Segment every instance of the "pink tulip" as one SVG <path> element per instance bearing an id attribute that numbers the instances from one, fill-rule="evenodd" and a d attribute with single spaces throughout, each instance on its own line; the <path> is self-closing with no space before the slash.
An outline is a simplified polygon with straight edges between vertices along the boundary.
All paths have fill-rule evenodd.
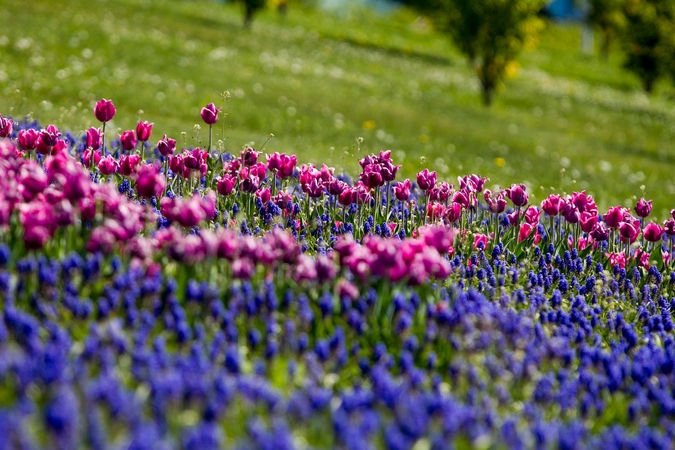
<path id="1" fill-rule="evenodd" d="M 525 206 L 528 202 L 528 195 L 526 190 L 526 186 L 522 184 L 518 185 L 514 183 L 510 188 L 506 190 L 506 195 L 516 207 L 520 207 Z"/>
<path id="2" fill-rule="evenodd" d="M 427 169 L 425 169 L 417 174 L 417 183 L 420 189 L 425 192 L 431 190 L 435 186 L 437 177 L 436 172 L 431 172 Z"/>
<path id="3" fill-rule="evenodd" d="M 0 115 L 0 138 L 9 138 L 12 133 L 13 127 L 13 123 L 12 119 L 6 117 L 2 117 L 2 115 Z"/>
<path id="4" fill-rule="evenodd" d="M 124 150 L 128 152 L 133 150 L 137 144 L 137 139 L 134 131 L 128 130 L 124 131 L 120 137 L 121 145 Z"/>
<path id="5" fill-rule="evenodd" d="M 168 138 L 166 133 L 161 140 L 157 143 L 157 147 L 159 152 L 162 156 L 167 157 L 173 154 L 176 148 L 176 140 Z"/>
<path id="6" fill-rule="evenodd" d="M 136 182 L 136 190 L 139 195 L 146 198 L 159 197 L 166 187 L 166 181 L 163 175 L 159 171 L 159 166 L 148 164 L 146 165 L 142 165 L 138 171 Z"/>
<path id="7" fill-rule="evenodd" d="M 657 223 L 652 222 L 645 226 L 643 231 L 643 235 L 645 239 L 649 242 L 656 242 L 660 241 L 663 234 L 665 230 Z"/>
<path id="8" fill-rule="evenodd" d="M 216 108 L 213 103 L 208 103 L 201 111 L 201 117 L 204 122 L 209 125 L 215 124 L 218 120 L 218 115 L 221 109 L 222 108 Z"/>
<path id="9" fill-rule="evenodd" d="M 94 165 L 98 165 L 101 159 L 101 152 L 97 150 L 95 151 L 94 151 L 89 148 L 87 148 L 84 152 L 82 157 L 83 163 L 86 167 L 90 167 L 91 165 L 91 160 L 93 156 L 94 161 Z"/>
<path id="10" fill-rule="evenodd" d="M 640 231 L 639 222 L 637 225 L 629 221 L 625 221 L 620 224 L 619 229 L 620 236 L 622 242 L 627 243 L 633 243 L 636 239 Z"/>
<path id="11" fill-rule="evenodd" d="M 86 135 L 86 143 L 87 147 L 96 150 L 100 149 L 102 142 L 103 135 L 100 128 L 91 127 L 91 128 L 87 130 Z"/>
<path id="12" fill-rule="evenodd" d="M 607 213 L 603 217 L 604 221 L 610 229 L 615 229 L 619 228 L 624 216 L 624 214 L 627 210 L 620 206 L 610 207 Z"/>
<path id="13" fill-rule="evenodd" d="M 398 182 L 393 188 L 394 194 L 396 198 L 400 201 L 407 201 L 410 195 L 411 187 L 411 183 L 409 179 L 407 179 L 402 182 Z"/>
<path id="14" fill-rule="evenodd" d="M 445 218 L 447 222 L 451 224 L 456 222 L 460 220 L 462 212 L 462 205 L 453 201 L 446 209 L 445 212 Z"/>
<path id="15" fill-rule="evenodd" d="M 120 157 L 118 171 L 121 175 L 125 176 L 129 176 L 135 173 L 140 162 L 140 155 L 134 155 L 124 155 Z"/>
<path id="16" fill-rule="evenodd" d="M 598 222 L 598 218 L 597 214 L 589 212 L 583 212 L 580 217 L 580 222 L 582 231 L 586 233 L 590 233 L 596 226 Z"/>
<path id="17" fill-rule="evenodd" d="M 505 191 L 501 190 L 493 194 L 490 190 L 485 190 L 484 194 L 484 198 L 490 210 L 494 214 L 500 214 L 504 212 L 507 204 L 505 197 L 506 194 Z"/>
<path id="18" fill-rule="evenodd" d="M 108 157 L 101 158 L 97 165 L 99 172 L 103 175 L 111 175 L 117 172 L 118 168 L 118 164 L 116 160 L 110 155 L 106 156 Z"/>
<path id="19" fill-rule="evenodd" d="M 144 142 L 148 141 L 151 135 L 153 126 L 154 124 L 146 121 L 142 121 L 137 124 L 136 131 L 136 137 L 138 141 Z"/>
<path id="20" fill-rule="evenodd" d="M 647 201 L 643 198 L 640 198 L 637 203 L 634 209 L 637 216 L 643 218 L 647 217 L 650 213 L 652 209 L 652 200 Z"/>
<path id="21" fill-rule="evenodd" d="M 18 140 L 19 146 L 22 150 L 27 151 L 31 151 L 35 149 L 37 144 L 37 140 L 39 135 L 38 131 L 32 129 L 28 129 L 19 131 L 18 136 Z"/>
<path id="22" fill-rule="evenodd" d="M 594 240 L 599 242 L 606 241 L 609 237 L 609 230 L 604 222 L 597 222 L 592 230 L 591 229 L 590 235 Z"/>
<path id="23" fill-rule="evenodd" d="M 548 215 L 553 217 L 559 214 L 562 206 L 562 201 L 560 196 L 551 194 L 546 199 L 542 201 L 541 207 L 544 212 Z"/>
<path id="24" fill-rule="evenodd" d="M 216 188 L 220 195 L 228 196 L 232 193 L 237 180 L 236 178 L 226 174 L 222 177 L 218 177 Z"/>
<path id="25" fill-rule="evenodd" d="M 116 110 L 111 100 L 102 99 L 101 101 L 97 102 L 95 106 L 94 111 L 95 116 L 99 121 L 104 123 L 110 121 L 115 116 Z"/>

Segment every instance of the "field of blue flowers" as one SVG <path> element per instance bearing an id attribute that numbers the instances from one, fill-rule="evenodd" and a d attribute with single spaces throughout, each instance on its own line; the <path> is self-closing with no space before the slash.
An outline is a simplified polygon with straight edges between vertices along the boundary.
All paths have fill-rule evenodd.
<path id="1" fill-rule="evenodd" d="M 51 125 L 0 117 L 0 448 L 258 449 L 325 448 L 357 449 L 534 448 L 671 448 L 675 430 L 675 341 L 672 311 L 675 306 L 675 276 L 672 263 L 675 216 L 661 223 L 649 220 L 653 202 L 644 198 L 631 210 L 618 205 L 600 213 L 590 193 L 553 194 L 534 206 L 519 180 L 506 189 L 487 189 L 487 178 L 473 174 L 442 181 L 430 166 L 412 180 L 396 178 L 399 169 L 388 150 L 362 158 L 356 179 L 329 168 L 300 163 L 295 156 L 244 148 L 239 155 L 221 154 L 211 145 L 183 148 L 168 136 L 153 140 L 153 123 L 144 122 L 116 137 L 104 129 L 117 112 L 112 100 L 98 101 L 93 117 L 101 124 L 80 137 Z M 220 109 L 209 103 L 200 113 L 208 131 L 219 121 Z"/>

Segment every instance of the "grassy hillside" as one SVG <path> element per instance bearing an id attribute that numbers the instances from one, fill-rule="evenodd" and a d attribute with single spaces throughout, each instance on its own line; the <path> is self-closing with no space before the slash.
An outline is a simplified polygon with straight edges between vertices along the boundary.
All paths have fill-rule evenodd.
<path id="1" fill-rule="evenodd" d="M 666 85 L 651 99 L 640 92 L 637 80 L 620 69 L 620 54 L 613 54 L 608 62 L 579 54 L 579 30 L 573 27 L 548 26 L 538 49 L 523 55 L 521 69 L 490 110 L 482 108 L 477 85 L 466 63 L 444 38 L 409 11 L 378 17 L 362 10 L 331 15 L 292 7 L 285 21 L 269 10 L 258 17 L 251 31 L 243 31 L 239 7 L 212 2 L 135 0 L 4 0 L 0 6 L 0 16 L 7 19 L 0 33 L 0 113 L 21 117 L 30 113 L 46 124 L 50 122 L 79 131 L 93 124 L 92 103 L 102 97 L 113 99 L 119 111 L 113 125 L 121 130 L 133 127 L 139 118 L 155 122 L 154 139 L 166 133 L 177 138 L 185 131 L 188 146 L 207 139 L 206 129 L 196 133 L 192 124 L 200 123 L 199 108 L 209 102 L 223 103 L 219 94 L 228 89 L 233 96 L 225 108 L 229 115 L 215 133 L 232 152 L 250 140 L 260 146 L 271 132 L 276 137 L 265 146 L 268 151 L 296 152 L 302 161 L 326 162 L 354 173 L 357 168 L 356 137 L 363 136 L 360 153 L 390 148 L 408 176 L 424 165 L 438 170 L 442 178 L 453 180 L 460 174 L 478 172 L 503 186 L 526 180 L 538 200 L 551 191 L 591 190 L 603 208 L 620 202 L 629 206 L 644 184 L 647 197 L 655 199 L 655 212 L 663 217 L 675 204 L 674 162 L 675 110 Z"/>

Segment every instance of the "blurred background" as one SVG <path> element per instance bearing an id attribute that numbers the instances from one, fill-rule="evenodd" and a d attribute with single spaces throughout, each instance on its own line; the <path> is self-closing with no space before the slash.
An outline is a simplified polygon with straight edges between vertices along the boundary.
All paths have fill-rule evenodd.
<path id="1" fill-rule="evenodd" d="M 243 0 L 239 2 L 168 0 L 3 0 L 0 4 L 0 114 L 20 119 L 27 115 L 77 133 L 97 124 L 91 109 L 100 98 L 112 99 L 118 110 L 112 126 L 118 132 L 134 128 L 139 119 L 155 122 L 152 141 L 166 133 L 185 146 L 207 145 L 208 133 L 198 114 L 204 104 L 214 102 L 228 115 L 215 126 L 214 137 L 222 148 L 237 153 L 247 142 L 259 147 L 274 134 L 263 150 L 296 153 L 300 162 L 326 163 L 354 175 L 363 154 L 391 148 L 406 177 L 425 167 L 438 171 L 440 179 L 455 181 L 457 176 L 475 172 L 490 178 L 489 187 L 525 181 L 537 202 L 552 192 L 590 191 L 602 209 L 620 203 L 630 207 L 642 195 L 655 200 L 654 212 L 662 219 L 675 204 L 675 148 L 675 92 L 672 81 L 675 65 L 674 1 L 667 0 L 427 0 L 396 3 L 385 0 Z"/>

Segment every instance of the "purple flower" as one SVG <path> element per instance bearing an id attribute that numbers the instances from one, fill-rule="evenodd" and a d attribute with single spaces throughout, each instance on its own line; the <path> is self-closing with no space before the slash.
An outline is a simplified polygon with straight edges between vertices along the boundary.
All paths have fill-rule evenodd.
<path id="1" fill-rule="evenodd" d="M 221 109 L 222 108 L 216 108 L 213 103 L 208 103 L 201 111 L 201 117 L 204 122 L 209 125 L 215 124 L 218 120 L 218 115 Z"/>
<path id="2" fill-rule="evenodd" d="M 135 132 L 130 130 L 128 130 L 123 132 L 120 138 L 121 145 L 124 150 L 128 152 L 133 150 L 137 144 L 137 140 Z"/>
<path id="3" fill-rule="evenodd" d="M 168 138 L 166 133 L 161 140 L 157 144 L 158 150 L 162 156 L 167 157 L 175 152 L 176 146 L 176 140 Z"/>
<path id="4" fill-rule="evenodd" d="M 137 124 L 136 131 L 136 136 L 139 141 L 144 142 L 148 141 L 151 135 L 153 126 L 154 124 L 146 121 L 142 121 Z"/>
<path id="5" fill-rule="evenodd" d="M 19 131 L 18 136 L 18 140 L 19 146 L 22 150 L 27 151 L 31 151 L 35 149 L 37 144 L 37 140 L 39 135 L 38 131 L 32 129 L 28 129 Z"/>
<path id="6" fill-rule="evenodd" d="M 436 172 L 431 172 L 427 169 L 425 169 L 417 174 L 417 183 L 420 189 L 425 192 L 431 190 L 435 186 L 436 182 L 436 176 L 437 178 Z"/>
<path id="7" fill-rule="evenodd" d="M 99 121 L 104 123 L 110 121 L 115 116 L 116 110 L 111 100 L 102 99 L 101 101 L 97 102 L 95 106 L 94 111 L 95 116 Z"/>
<path id="8" fill-rule="evenodd" d="M 13 123 L 12 119 L 0 115 L 0 138 L 6 138 L 10 137 L 11 134 L 13 129 Z"/>
<path id="9" fill-rule="evenodd" d="M 520 207 L 525 206 L 528 202 L 528 195 L 526 190 L 526 186 L 522 184 L 513 184 L 510 188 L 506 190 L 506 195 L 516 207 Z"/>
<path id="10" fill-rule="evenodd" d="M 647 201 L 643 198 L 640 198 L 637 203 L 634 209 L 637 216 L 641 218 L 647 217 L 650 213 L 652 209 L 652 200 Z"/>

